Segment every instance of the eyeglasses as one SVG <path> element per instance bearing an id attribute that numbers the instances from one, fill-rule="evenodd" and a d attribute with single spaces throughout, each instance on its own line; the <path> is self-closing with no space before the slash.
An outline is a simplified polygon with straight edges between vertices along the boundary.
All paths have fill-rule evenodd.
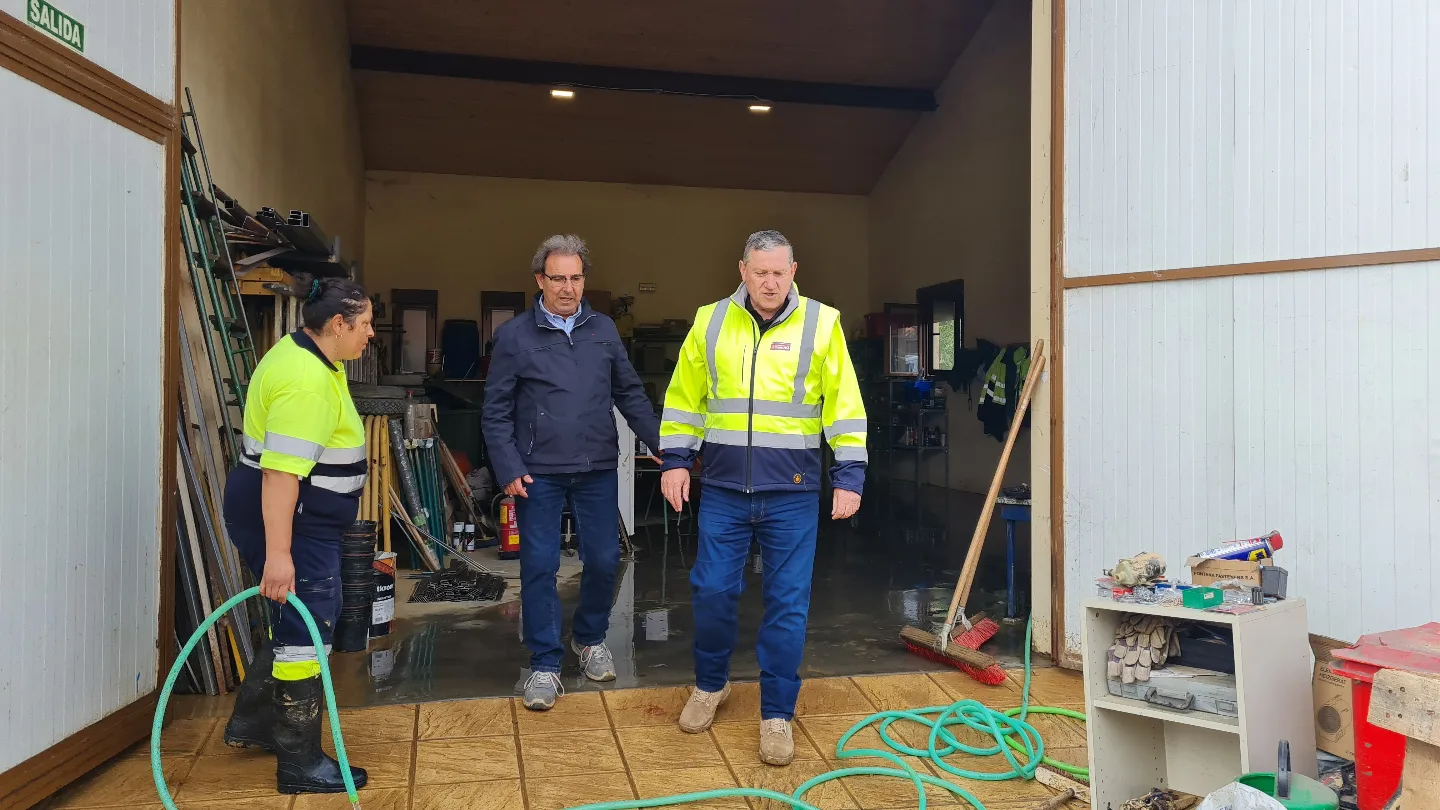
<path id="1" fill-rule="evenodd" d="M 554 285 L 562 287 L 567 285 L 579 286 L 583 285 L 585 278 L 583 274 L 578 275 L 564 276 L 543 274 L 545 279 Z"/>

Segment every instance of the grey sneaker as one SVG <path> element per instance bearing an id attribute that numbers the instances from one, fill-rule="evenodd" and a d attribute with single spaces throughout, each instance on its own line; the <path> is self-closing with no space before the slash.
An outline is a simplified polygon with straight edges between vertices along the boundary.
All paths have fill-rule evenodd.
<path id="1" fill-rule="evenodd" d="M 585 676 L 592 681 L 603 682 L 615 680 L 616 674 L 612 655 L 604 643 L 583 647 L 576 644 L 572 639 L 572 648 L 579 657 Z"/>
<path id="2" fill-rule="evenodd" d="M 541 671 L 534 671 L 526 682 L 522 701 L 525 708 L 535 711 L 545 711 L 551 709 L 560 695 L 565 693 L 558 674 Z"/>

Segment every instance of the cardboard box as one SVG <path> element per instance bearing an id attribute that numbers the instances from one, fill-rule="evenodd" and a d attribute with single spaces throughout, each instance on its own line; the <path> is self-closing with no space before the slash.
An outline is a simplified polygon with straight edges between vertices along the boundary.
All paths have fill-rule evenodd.
<path id="1" fill-rule="evenodd" d="M 1187 560 L 1186 566 L 1191 569 L 1191 583 L 1198 586 L 1209 586 L 1218 581 L 1227 580 L 1236 580 L 1252 587 L 1260 587 L 1261 583 L 1260 571 L 1262 566 L 1273 565 L 1273 559 L 1267 558 L 1253 561 L 1215 560 L 1193 557 Z"/>
<path id="2" fill-rule="evenodd" d="M 1331 653 L 1334 649 L 1353 646 L 1344 642 L 1312 634 L 1309 638 L 1311 647 L 1316 659 L 1312 681 L 1316 741 L 1317 749 L 1353 761 L 1355 757 L 1355 743 L 1351 679 L 1333 672 Z"/>

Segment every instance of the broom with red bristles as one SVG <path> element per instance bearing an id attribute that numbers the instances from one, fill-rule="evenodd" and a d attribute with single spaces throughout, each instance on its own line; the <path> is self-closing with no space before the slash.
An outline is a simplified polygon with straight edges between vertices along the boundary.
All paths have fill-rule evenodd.
<path id="1" fill-rule="evenodd" d="M 970 653 L 998 634 L 999 627 L 994 621 L 979 613 L 973 619 L 965 617 L 964 606 L 971 590 L 986 536 L 1013 447 L 1034 391 L 1045 365 L 1044 340 L 1038 340 L 1031 355 L 1031 362 L 1003 449 L 972 538 L 944 623 L 938 636 L 913 627 L 904 628 L 901 634 L 902 640 L 911 651 L 924 657 L 957 667 L 982 683 L 994 686 L 1003 683 L 1006 677 L 1003 669 L 991 659 L 989 664 L 981 666 Z M 955 635 L 957 615 L 964 631 Z"/>

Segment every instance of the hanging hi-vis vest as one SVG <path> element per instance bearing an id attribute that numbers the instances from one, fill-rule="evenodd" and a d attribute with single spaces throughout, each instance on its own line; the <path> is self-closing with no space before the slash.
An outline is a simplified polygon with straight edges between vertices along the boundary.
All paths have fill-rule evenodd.
<path id="1" fill-rule="evenodd" d="M 242 464 L 253 469 L 270 469 L 293 474 L 302 479 L 298 517 L 345 527 L 353 522 L 367 475 L 364 425 L 352 401 L 343 364 L 332 363 L 309 336 L 299 330 L 281 340 L 266 353 L 254 371 L 246 394 Z"/>
<path id="2" fill-rule="evenodd" d="M 697 451 L 703 454 L 702 483 L 746 492 L 819 490 L 821 483 L 821 437 L 831 445 L 835 461 L 830 471 L 833 486 L 861 493 L 867 461 L 865 411 L 837 309 L 800 296 L 793 284 L 785 305 L 767 330 L 746 307 L 747 295 L 743 284 L 732 297 L 700 308 L 684 343 L 665 398 L 660 435 L 664 469 L 689 468 Z"/>

